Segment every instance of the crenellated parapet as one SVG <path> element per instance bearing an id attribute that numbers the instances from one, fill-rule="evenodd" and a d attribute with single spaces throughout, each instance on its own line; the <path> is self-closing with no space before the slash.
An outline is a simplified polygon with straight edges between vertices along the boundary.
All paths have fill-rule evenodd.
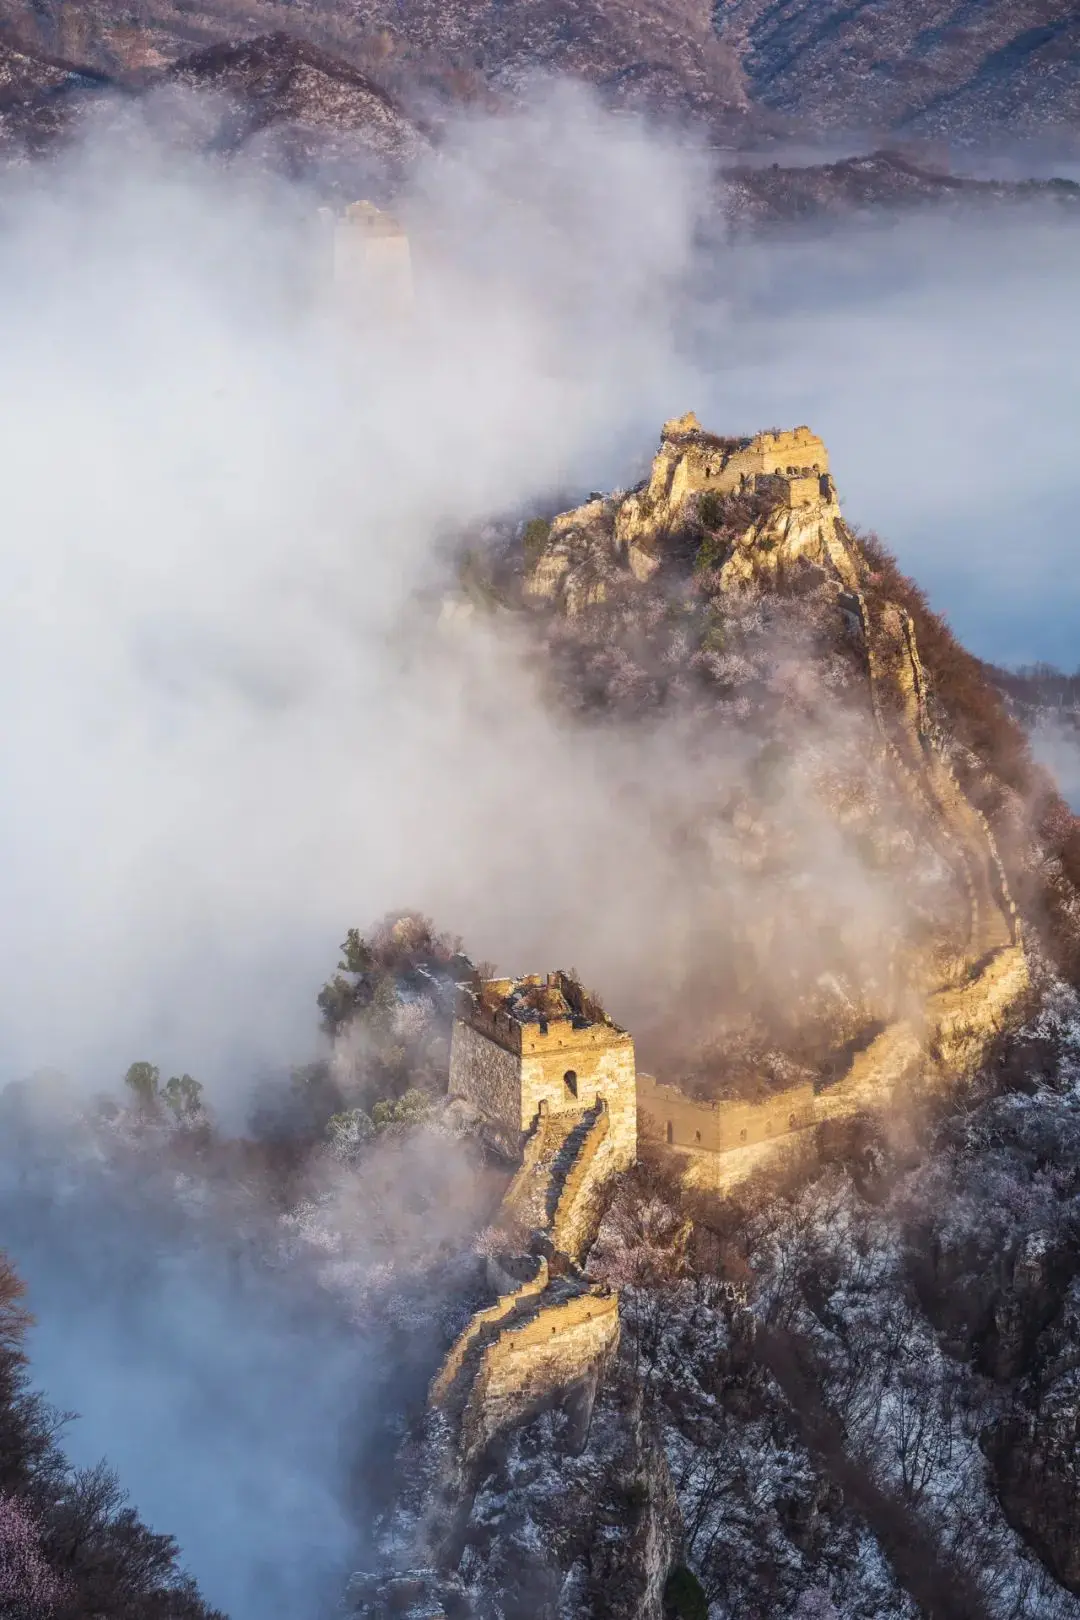
<path id="1" fill-rule="evenodd" d="M 612 1021 L 569 974 L 559 973 L 493 980 L 461 989 L 452 1033 L 449 1096 L 467 1102 L 483 1122 L 486 1135 L 516 1159 L 536 1125 L 542 1107 L 551 1115 L 580 1115 L 604 1102 L 613 1154 L 625 1168 L 636 1155 L 635 1057 L 632 1037 Z"/>
<path id="2" fill-rule="evenodd" d="M 539 1308 L 528 1319 L 509 1322 L 484 1346 L 461 1420 L 461 1449 L 466 1460 L 481 1452 L 504 1429 L 560 1398 L 592 1376 L 617 1350 L 620 1332 L 617 1294 L 597 1287 L 580 1287 L 575 1284 L 566 1289 L 566 1298 L 550 1292 L 538 1302 Z"/>
<path id="3" fill-rule="evenodd" d="M 660 568 L 670 537 L 699 523 L 705 504 L 727 503 L 739 497 L 751 497 L 770 512 L 760 535 L 744 520 L 743 554 L 735 561 L 735 572 L 778 568 L 804 554 L 819 562 L 830 544 L 827 529 L 839 515 L 827 448 L 807 425 L 744 437 L 724 437 L 704 431 L 693 412 L 665 423 L 647 483 L 623 496 L 592 500 L 553 519 L 543 551 L 532 560 L 525 587 L 531 595 L 560 599 L 570 615 L 606 598 L 606 578 L 613 570 L 624 569 L 643 582 Z M 769 547 L 757 545 L 768 527 Z"/>
<path id="4" fill-rule="evenodd" d="M 485 1334 L 493 1338 L 500 1326 L 509 1320 L 527 1301 L 544 1292 L 550 1281 L 548 1263 L 543 1256 L 533 1257 L 532 1274 L 511 1290 L 500 1295 L 494 1304 L 476 1312 L 451 1348 L 430 1388 L 429 1397 L 433 1404 L 444 1406 L 450 1402 L 466 1370 L 470 1353 L 483 1350 Z"/>

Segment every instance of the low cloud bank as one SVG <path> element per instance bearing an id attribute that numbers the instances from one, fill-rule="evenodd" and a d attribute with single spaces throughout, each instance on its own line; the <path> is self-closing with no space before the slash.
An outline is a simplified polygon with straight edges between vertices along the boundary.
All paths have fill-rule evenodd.
<path id="1" fill-rule="evenodd" d="M 962 224 L 919 220 L 819 241 L 723 246 L 709 223 L 705 159 L 562 87 L 513 118 L 466 120 L 402 202 L 415 241 L 420 307 L 409 331 L 345 332 L 309 282 L 297 223 L 309 204 L 288 187 L 176 154 L 156 135 L 111 146 L 103 135 L 59 166 L 6 180 L 0 273 L 5 369 L 0 387 L 7 584 L 0 610 L 5 793 L 0 813 L 0 959 L 8 991 L 0 1026 L 7 1074 L 51 1062 L 100 1082 L 143 1053 L 217 1081 L 304 1055 L 311 1033 L 311 1001 L 345 926 L 402 903 L 424 906 L 481 952 L 522 968 L 570 951 L 589 972 L 586 865 L 601 850 L 621 937 L 632 939 L 666 870 L 620 809 L 634 782 L 545 711 L 513 652 L 479 634 L 421 679 L 408 672 L 397 626 L 409 593 L 443 579 L 443 536 L 486 512 L 631 480 L 644 468 L 659 420 L 686 405 L 723 430 L 808 419 L 828 440 L 851 518 L 878 527 L 979 651 L 1000 658 L 1063 655 L 1073 590 L 1063 569 L 1076 473 L 1067 400 L 1079 339 L 1066 311 L 1080 234 L 1037 215 Z"/>

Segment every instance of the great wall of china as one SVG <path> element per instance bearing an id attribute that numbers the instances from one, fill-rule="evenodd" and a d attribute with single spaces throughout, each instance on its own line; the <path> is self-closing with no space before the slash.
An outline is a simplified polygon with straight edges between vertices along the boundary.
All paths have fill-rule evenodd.
<path id="1" fill-rule="evenodd" d="M 619 1343 L 618 1295 L 589 1281 L 581 1267 L 600 1222 L 602 1188 L 637 1156 L 635 1075 L 632 1040 L 599 1010 L 570 976 L 556 972 L 545 979 L 501 980 L 461 991 L 451 1053 L 450 1094 L 474 1109 L 495 1144 L 512 1142 L 521 1162 L 506 1190 L 494 1225 L 502 1241 L 487 1265 L 497 1302 L 476 1313 L 452 1347 L 430 1390 L 430 1405 L 454 1430 L 455 1472 L 466 1478 L 472 1462 L 499 1431 L 559 1393 L 579 1385 L 585 1393 Z"/>
<path id="2" fill-rule="evenodd" d="M 811 457 L 822 473 L 819 499 L 783 502 L 743 536 L 724 570 L 728 586 L 802 556 L 821 565 L 835 578 L 841 604 L 856 618 L 865 651 L 870 697 L 879 738 L 897 781 L 932 830 L 941 853 L 955 871 L 968 897 L 969 919 L 967 946 L 951 963 L 944 982 L 925 986 L 921 1014 L 892 1022 L 855 1056 L 846 1075 L 826 1087 L 802 1085 L 753 1104 L 737 1101 L 700 1104 L 644 1075 L 638 1078 L 639 1134 L 644 1149 L 673 1148 L 685 1156 L 687 1183 L 719 1189 L 732 1187 L 762 1164 L 800 1146 L 819 1124 L 897 1105 L 920 1086 L 931 1089 L 944 1070 L 956 1079 L 972 1073 L 1028 983 L 1028 966 L 1015 907 L 990 825 L 964 794 L 929 720 L 926 681 L 911 617 L 895 603 L 884 603 L 875 615 L 864 592 L 850 536 L 835 499 L 825 448 L 802 428 L 789 434 L 765 434 L 764 462 L 790 455 Z M 716 474 L 699 448 L 696 420 L 689 416 L 666 425 L 661 456 L 666 481 L 653 495 L 665 512 L 672 512 L 670 489 L 678 483 L 689 493 L 716 486 Z M 745 449 L 732 457 L 741 484 Z M 681 470 L 680 449 L 685 444 L 689 470 Z"/>
<path id="3" fill-rule="evenodd" d="M 497 981 L 462 990 L 454 1030 L 449 1091 L 472 1109 L 482 1131 L 520 1161 L 495 1220 L 502 1248 L 488 1263 L 496 1303 L 478 1311 L 449 1352 L 430 1390 L 430 1409 L 440 1420 L 455 1460 L 447 1476 L 467 1495 L 473 1466 L 500 1430 L 575 1389 L 587 1394 L 619 1343 L 618 1294 L 591 1283 L 583 1268 L 602 1213 L 604 1187 L 641 1154 L 673 1155 L 687 1184 L 723 1190 L 808 1143 L 822 1123 L 899 1105 L 916 1091 L 973 1074 L 1028 982 L 1028 966 L 1017 916 L 990 828 L 963 792 L 934 733 L 927 711 L 925 678 L 910 617 L 893 603 L 871 608 L 832 484 L 825 447 L 806 428 L 739 441 L 702 434 L 693 415 L 668 423 L 647 489 L 624 498 L 614 532 L 625 563 L 641 579 L 655 568 L 662 535 L 701 493 L 766 489 L 776 503 L 739 541 L 723 570 L 729 587 L 803 557 L 823 567 L 861 635 L 876 729 L 896 781 L 921 813 L 968 899 L 967 942 L 939 982 L 923 985 L 920 1010 L 880 1029 L 834 1083 L 801 1085 L 755 1103 L 737 1100 L 702 1103 L 635 1071 L 632 1042 L 566 974 Z M 566 570 L 537 561 L 538 589 L 555 595 Z M 589 518 L 591 505 L 554 522 L 555 540 Z"/>

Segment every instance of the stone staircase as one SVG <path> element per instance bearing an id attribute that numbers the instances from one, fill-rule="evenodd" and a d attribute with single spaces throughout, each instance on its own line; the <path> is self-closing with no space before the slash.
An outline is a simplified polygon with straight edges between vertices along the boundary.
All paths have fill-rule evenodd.
<path id="1" fill-rule="evenodd" d="M 553 1112 L 542 1104 L 536 1126 L 526 1145 L 523 1163 L 507 1190 L 499 1213 L 498 1224 L 523 1226 L 534 1232 L 554 1234 L 554 1224 L 564 1191 L 572 1177 L 574 1189 L 580 1189 L 587 1166 L 593 1163 L 599 1143 L 606 1138 L 608 1127 L 606 1106 L 600 1102 L 595 1107 Z"/>
<path id="2" fill-rule="evenodd" d="M 533 1253 L 517 1262 L 532 1268 L 517 1287 L 501 1294 L 494 1304 L 477 1312 L 452 1346 L 430 1390 L 429 1406 L 446 1418 L 455 1434 L 462 1468 L 505 1427 L 589 1378 L 619 1343 L 618 1295 L 589 1283 L 578 1267 L 594 1236 L 599 1213 L 600 1191 L 608 1175 L 610 1116 L 603 1100 L 592 1107 L 554 1112 L 542 1105 L 519 1169 L 507 1190 L 495 1224 L 511 1235 L 527 1229 Z M 505 1277 L 508 1261 L 492 1269 Z"/>

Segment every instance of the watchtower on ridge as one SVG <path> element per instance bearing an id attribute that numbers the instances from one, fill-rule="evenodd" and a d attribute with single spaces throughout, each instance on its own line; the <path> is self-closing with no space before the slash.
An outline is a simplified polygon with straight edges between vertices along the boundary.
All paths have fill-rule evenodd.
<path id="1" fill-rule="evenodd" d="M 602 1101 L 609 1115 L 609 1138 L 619 1167 L 633 1164 L 637 1150 L 636 1068 L 632 1037 L 609 1019 L 598 1003 L 569 974 L 557 972 L 514 979 L 496 979 L 460 988 L 451 1044 L 449 1097 L 463 1099 L 481 1114 L 487 1133 L 506 1152 L 515 1158 L 541 1112 L 582 1115 Z"/>
<path id="2" fill-rule="evenodd" d="M 348 311 L 358 318 L 408 315 L 413 303 L 413 283 L 410 241 L 398 218 L 363 199 L 347 205 L 340 214 L 327 207 L 319 211 L 327 241 L 331 281 L 336 292 Z"/>

